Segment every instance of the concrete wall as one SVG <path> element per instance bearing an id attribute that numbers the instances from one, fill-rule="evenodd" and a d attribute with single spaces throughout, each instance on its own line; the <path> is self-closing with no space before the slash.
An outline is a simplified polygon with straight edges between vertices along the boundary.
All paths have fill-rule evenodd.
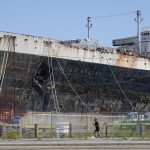
<path id="1" fill-rule="evenodd" d="M 43 124 L 57 124 L 63 122 L 68 122 L 74 124 L 72 125 L 86 126 L 88 124 L 89 126 L 93 126 L 94 118 L 97 118 L 98 122 L 99 120 L 100 125 L 102 125 L 106 123 L 111 124 L 115 122 L 113 121 L 120 121 L 125 119 L 125 115 L 117 114 L 119 115 L 113 115 L 93 114 L 74 114 L 70 113 L 66 114 L 58 114 L 51 112 L 53 113 L 46 112 L 48 113 L 35 113 L 29 112 L 31 113 L 26 113 L 22 118 L 22 124 L 28 124 L 26 125 L 37 124 Z"/>

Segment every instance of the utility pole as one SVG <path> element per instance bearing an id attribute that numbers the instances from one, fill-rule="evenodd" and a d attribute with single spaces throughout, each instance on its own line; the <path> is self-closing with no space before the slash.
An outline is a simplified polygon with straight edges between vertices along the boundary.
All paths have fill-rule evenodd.
<path id="1" fill-rule="evenodd" d="M 141 13 L 139 9 L 137 12 L 137 18 L 135 18 L 135 20 L 137 23 L 137 48 L 139 53 L 141 54 L 141 36 L 140 27 L 140 23 L 141 23 L 143 19 L 141 17 Z"/>
<path id="2" fill-rule="evenodd" d="M 92 17 L 87 17 L 87 25 L 86 26 L 88 30 L 88 40 L 90 37 L 90 28 L 92 27 L 91 18 Z"/>

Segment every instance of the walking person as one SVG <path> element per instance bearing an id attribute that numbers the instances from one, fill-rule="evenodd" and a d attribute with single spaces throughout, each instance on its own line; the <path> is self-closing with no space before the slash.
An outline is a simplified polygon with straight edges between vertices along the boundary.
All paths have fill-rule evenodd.
<path id="1" fill-rule="evenodd" d="M 100 130 L 99 123 L 95 117 L 94 122 L 95 129 L 94 134 L 97 139 L 98 135 L 101 137 L 102 140 L 102 134 L 101 136 Z"/>

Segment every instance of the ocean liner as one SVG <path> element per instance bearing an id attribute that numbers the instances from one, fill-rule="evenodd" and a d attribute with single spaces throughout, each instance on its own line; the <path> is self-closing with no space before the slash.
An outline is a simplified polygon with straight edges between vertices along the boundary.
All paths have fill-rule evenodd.
<path id="1" fill-rule="evenodd" d="M 63 41 L 40 37 L 7 32 L 0 32 L 0 109 L 13 109 L 16 115 L 29 111 L 41 111 L 80 112 L 105 112 L 150 111 L 150 60 L 149 56 L 150 48 L 150 29 L 145 29 L 137 34 L 139 36 L 113 40 L 113 45 L 118 47 L 114 48 L 105 47 L 88 39 Z M 141 40 L 138 44 L 141 48 L 139 52 L 137 47 L 138 38 L 141 35 Z"/>

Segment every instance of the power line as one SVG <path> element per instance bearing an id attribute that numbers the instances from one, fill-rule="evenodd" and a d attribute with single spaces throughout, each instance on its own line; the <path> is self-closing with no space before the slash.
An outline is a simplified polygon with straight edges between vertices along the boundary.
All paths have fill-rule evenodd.
<path id="1" fill-rule="evenodd" d="M 128 12 L 115 14 L 106 15 L 100 16 L 91 16 L 91 18 L 104 18 L 113 17 L 126 15 L 133 14 L 137 12 L 138 11 L 131 11 L 133 12 Z"/>
<path id="2" fill-rule="evenodd" d="M 87 19 L 87 25 L 86 25 L 88 32 L 88 40 L 90 37 L 90 30 L 92 26 L 91 19 L 105 18 L 115 17 L 120 16 L 134 14 L 135 12 L 139 12 L 137 11 L 133 11 L 131 12 L 127 12 L 123 13 L 113 14 L 101 16 L 90 16 L 92 17 L 88 16 Z"/>

